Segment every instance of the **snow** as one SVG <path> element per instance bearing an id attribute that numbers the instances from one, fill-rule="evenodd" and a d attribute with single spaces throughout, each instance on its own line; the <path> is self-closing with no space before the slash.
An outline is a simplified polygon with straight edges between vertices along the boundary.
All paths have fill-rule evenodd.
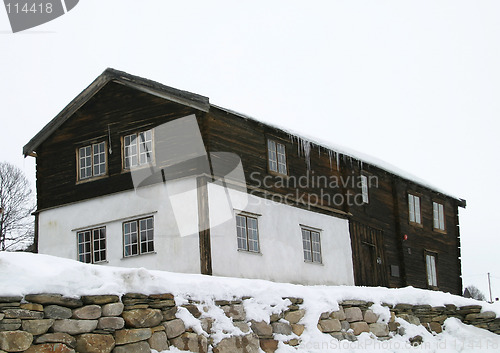
<path id="1" fill-rule="evenodd" d="M 306 286 L 272 282 L 268 281 L 174 273 L 162 271 L 152 271 L 141 268 L 134 269 L 84 264 L 73 260 L 38 254 L 0 252 L 0 296 L 14 296 L 39 293 L 57 293 L 73 297 L 84 295 L 113 294 L 121 295 L 128 292 L 149 294 L 172 293 L 177 304 L 187 303 L 188 298 L 199 302 L 200 318 L 209 317 L 217 319 L 212 329 L 215 343 L 231 334 L 242 335 L 242 331 L 232 325 L 232 320 L 224 315 L 222 309 L 214 304 L 214 300 L 233 300 L 248 296 L 252 297 L 243 301 L 248 320 L 268 320 L 271 313 L 282 311 L 290 302 L 286 297 L 299 297 L 305 299 L 301 307 L 306 309 L 306 314 L 300 322 L 307 327 L 301 337 L 302 343 L 297 349 L 281 344 L 276 353 L 297 352 L 295 353 L 336 351 L 343 352 L 457 352 L 500 351 L 500 336 L 466 325 L 455 319 L 448 319 L 445 323 L 445 332 L 438 335 L 429 334 L 423 327 L 412 325 L 401 319 L 397 319 L 406 330 L 404 336 L 394 336 L 391 340 L 382 342 L 365 333 L 359 336 L 358 342 L 338 341 L 316 329 L 316 325 L 321 312 L 336 310 L 340 300 L 355 299 L 375 302 L 371 309 L 381 316 L 379 321 L 388 321 L 389 311 L 382 303 L 394 304 L 403 303 L 441 306 L 445 304 L 466 305 L 481 305 L 484 311 L 494 311 L 500 317 L 500 304 L 490 304 L 445 293 L 411 288 L 391 289 L 378 287 L 328 286 Z M 180 309 L 176 315 L 197 333 L 202 333 L 200 321 L 196 319 L 185 309 Z M 408 339 L 418 334 L 425 340 L 420 347 L 409 347 Z M 168 352 L 182 352 L 172 347 Z"/>
<path id="2" fill-rule="evenodd" d="M 263 122 L 253 117 L 225 108 L 212 104 L 214 107 L 239 116 L 245 119 L 252 120 L 272 127 L 282 131 L 290 136 L 292 143 L 296 140 L 299 156 L 304 155 L 308 169 L 310 171 L 310 151 L 313 145 L 319 148 L 324 148 L 329 155 L 331 164 L 331 150 L 335 154 L 338 167 L 340 155 L 348 157 L 352 164 L 352 159 L 357 160 L 360 164 L 361 169 L 363 162 L 375 166 L 387 172 L 401 177 L 402 178 L 433 190 L 444 195 L 460 200 L 462 199 L 456 195 L 433 185 L 421 178 L 399 168 L 383 160 L 353 149 L 327 141 L 300 133 L 288 128 L 266 122 Z"/>

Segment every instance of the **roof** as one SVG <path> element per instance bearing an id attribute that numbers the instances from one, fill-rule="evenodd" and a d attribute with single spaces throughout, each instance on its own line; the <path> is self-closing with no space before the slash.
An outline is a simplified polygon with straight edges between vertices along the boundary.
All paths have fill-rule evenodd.
<path id="1" fill-rule="evenodd" d="M 154 81 L 136 76 L 110 68 L 108 68 L 74 99 L 24 146 L 23 151 L 24 156 L 36 156 L 36 150 L 41 143 L 53 133 L 102 88 L 109 82 L 115 82 L 146 93 L 150 94 L 194 108 L 207 113 L 211 107 L 222 110 L 228 113 L 269 126 L 282 131 L 290 136 L 292 140 L 296 139 L 298 146 L 307 158 L 312 145 L 322 147 L 328 151 L 330 158 L 342 156 L 355 159 L 361 163 L 369 164 L 391 174 L 429 189 L 458 201 L 458 205 L 465 208 L 466 204 L 465 200 L 432 185 L 426 181 L 384 161 L 368 155 L 342 146 L 312 138 L 283 127 L 265 122 L 232 110 L 211 104 L 208 97 L 170 87 Z"/>

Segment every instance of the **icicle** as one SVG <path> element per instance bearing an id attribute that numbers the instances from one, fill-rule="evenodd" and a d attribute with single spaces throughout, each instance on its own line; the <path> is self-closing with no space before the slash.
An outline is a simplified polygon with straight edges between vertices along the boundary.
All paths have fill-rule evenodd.
<path id="1" fill-rule="evenodd" d="M 337 151 L 335 154 L 336 154 L 336 160 L 337 166 L 337 170 L 340 171 L 340 155 Z"/>
<path id="2" fill-rule="evenodd" d="M 328 153 L 329 159 L 330 169 L 332 169 L 332 157 L 333 151 L 329 149 L 328 148 Z"/>

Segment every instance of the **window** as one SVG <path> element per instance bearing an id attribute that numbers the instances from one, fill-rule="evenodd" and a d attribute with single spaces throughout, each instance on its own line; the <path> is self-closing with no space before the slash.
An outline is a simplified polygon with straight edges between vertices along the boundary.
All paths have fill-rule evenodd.
<path id="1" fill-rule="evenodd" d="M 78 149 L 78 179 L 81 180 L 88 179 L 94 177 L 100 176 L 106 174 L 106 146 L 105 142 L 101 142 L 90 145 L 82 147 Z"/>
<path id="2" fill-rule="evenodd" d="M 137 255 L 154 252 L 154 236 L 153 217 L 146 218 L 125 222 L 123 224 L 123 235 L 124 253 L 124 257 Z"/>
<path id="3" fill-rule="evenodd" d="M 434 229 L 444 231 L 445 229 L 444 210 L 444 205 L 436 202 L 433 202 L 433 219 Z"/>
<path id="4" fill-rule="evenodd" d="M 318 231 L 311 230 L 306 228 L 301 228 L 302 234 L 302 239 L 304 255 L 304 259 L 306 262 L 321 263 L 322 261 L 321 253 L 320 234 Z"/>
<path id="5" fill-rule="evenodd" d="M 437 281 L 436 260 L 436 254 L 427 252 L 425 254 L 426 260 L 427 278 L 428 286 L 431 287 L 437 287 Z"/>
<path id="6" fill-rule="evenodd" d="M 86 263 L 96 263 L 106 261 L 106 230 L 105 226 L 100 228 L 93 229 L 77 232 L 78 250 L 78 261 Z"/>
<path id="7" fill-rule="evenodd" d="M 268 152 L 269 170 L 276 172 L 286 175 L 287 173 L 286 159 L 285 144 L 278 143 L 272 140 L 268 140 Z"/>
<path id="8" fill-rule="evenodd" d="M 258 227 L 257 218 L 245 215 L 240 214 L 236 216 L 236 222 L 237 236 L 238 250 L 253 252 L 260 252 L 259 246 Z"/>
<path id="9" fill-rule="evenodd" d="M 153 133 L 151 129 L 146 131 L 132 134 L 124 136 L 123 141 L 123 145 L 124 149 L 123 153 L 124 163 L 124 169 L 131 169 L 129 168 L 145 165 L 151 163 L 153 160 Z"/>
<path id="10" fill-rule="evenodd" d="M 367 176 L 363 175 L 361 175 L 360 178 L 361 183 L 362 197 L 363 203 L 367 203 L 369 202 L 368 191 L 368 180 Z"/>
<path id="11" fill-rule="evenodd" d="M 409 221 L 412 223 L 421 224 L 420 200 L 420 197 L 410 194 L 408 194 L 409 210 Z"/>

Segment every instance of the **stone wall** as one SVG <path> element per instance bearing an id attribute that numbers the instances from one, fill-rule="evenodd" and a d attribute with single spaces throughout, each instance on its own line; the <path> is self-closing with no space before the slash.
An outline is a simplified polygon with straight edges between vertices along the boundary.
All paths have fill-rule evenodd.
<path id="1" fill-rule="evenodd" d="M 274 352 L 280 342 L 292 346 L 299 346 L 304 329 L 312 330 L 316 327 L 306 327 L 302 320 L 306 314 L 301 298 L 285 298 L 287 306 L 270 316 L 269 320 L 259 321 L 249 320 L 246 315 L 244 301 L 252 298 L 231 301 L 221 300 L 208 304 L 188 300 L 177 306 L 172 294 L 149 295 L 130 293 L 121 297 L 114 295 L 84 296 L 80 298 L 70 298 L 55 294 L 38 294 L 21 297 L 0 297 L 0 352 L 27 352 L 31 353 L 60 352 L 101 353 L 105 352 L 124 353 L 149 353 L 151 348 L 161 352 L 171 346 L 194 352 L 206 353 L 211 346 L 214 353 L 248 353 L 259 352 L 259 346 L 266 352 Z M 457 307 L 453 305 L 438 306 L 399 304 L 395 306 L 385 305 L 389 310 L 390 318 L 383 319 L 372 310 L 372 303 L 354 300 L 340 302 L 338 310 L 322 313 L 318 318 L 317 329 L 337 339 L 355 341 L 362 332 L 369 332 L 374 339 L 387 340 L 396 335 L 404 334 L 397 317 L 416 325 L 423 325 L 431 332 L 438 334 L 443 330 L 442 324 L 448 317 L 455 317 L 466 323 L 500 334 L 500 319 L 492 312 L 481 312 L 481 306 Z M 225 320 L 229 320 L 234 327 L 233 334 L 215 334 L 215 327 L 222 318 L 209 315 L 213 307 L 222 312 Z M 418 344 L 421 337 L 410 338 L 411 344 Z"/>

